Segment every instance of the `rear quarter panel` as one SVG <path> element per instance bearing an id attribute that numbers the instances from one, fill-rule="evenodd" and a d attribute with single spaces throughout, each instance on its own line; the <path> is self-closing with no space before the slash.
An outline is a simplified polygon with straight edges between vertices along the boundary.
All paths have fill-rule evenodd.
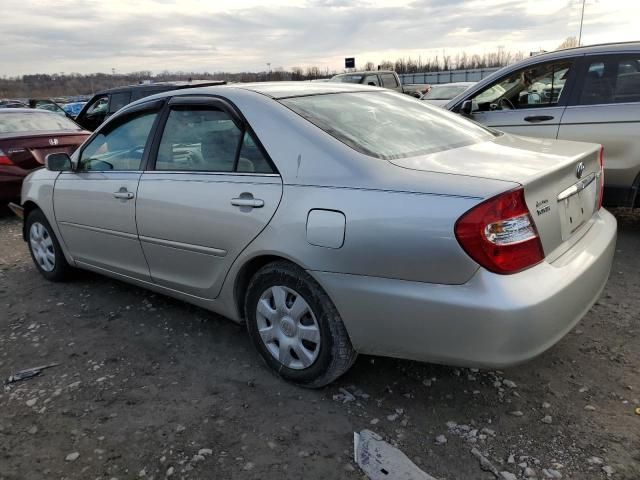
<path id="1" fill-rule="evenodd" d="M 306 269 L 446 284 L 462 284 L 470 278 L 479 267 L 460 247 L 454 235 L 454 223 L 460 215 L 477 203 L 478 199 L 439 195 L 343 188 L 285 185 L 281 205 L 269 225 L 247 250 L 246 255 L 275 254 L 286 256 Z M 307 216 L 311 209 L 324 209 L 343 213 L 346 220 L 344 242 L 341 248 L 330 248 L 312 245 L 307 238 Z"/>

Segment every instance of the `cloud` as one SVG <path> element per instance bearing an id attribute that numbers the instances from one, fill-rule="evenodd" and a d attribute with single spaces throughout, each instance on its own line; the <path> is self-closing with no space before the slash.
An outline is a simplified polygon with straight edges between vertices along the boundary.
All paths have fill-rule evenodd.
<path id="1" fill-rule="evenodd" d="M 11 76 L 25 73 L 71 71 L 79 72 L 152 70 L 219 71 L 265 70 L 267 64 L 286 67 L 316 65 L 338 70 L 345 56 L 355 56 L 358 64 L 406 55 L 427 57 L 446 50 L 449 55 L 465 49 L 472 52 L 503 47 L 508 50 L 554 49 L 565 37 L 577 34 L 580 2 L 576 0 L 452 0 L 379 1 L 313 0 L 304 3 L 276 0 L 268 3 L 248 0 L 219 0 L 215 2 L 181 1 L 65 0 L 52 11 L 49 2 L 41 0 L 3 0 L 3 17 L 0 28 L 3 47 L 0 51 L 0 74 Z M 635 2 L 623 0 L 587 0 L 584 34 L 586 42 L 628 40 L 637 36 L 633 23 L 639 12 Z"/>

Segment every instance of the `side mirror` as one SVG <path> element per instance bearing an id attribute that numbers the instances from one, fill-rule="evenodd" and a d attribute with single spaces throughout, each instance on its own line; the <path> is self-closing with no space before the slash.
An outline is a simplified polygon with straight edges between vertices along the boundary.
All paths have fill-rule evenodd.
<path id="1" fill-rule="evenodd" d="M 64 153 L 53 153 L 47 155 L 45 159 L 45 166 L 47 170 L 54 171 L 73 171 L 73 165 L 71 159 L 68 154 Z"/>
<path id="2" fill-rule="evenodd" d="M 465 100 L 462 104 L 460 108 L 460 113 L 464 115 L 469 116 L 471 115 L 473 106 L 472 104 L 472 100 Z"/>
<path id="3" fill-rule="evenodd" d="M 378 86 L 373 82 L 368 82 L 368 86 Z"/>

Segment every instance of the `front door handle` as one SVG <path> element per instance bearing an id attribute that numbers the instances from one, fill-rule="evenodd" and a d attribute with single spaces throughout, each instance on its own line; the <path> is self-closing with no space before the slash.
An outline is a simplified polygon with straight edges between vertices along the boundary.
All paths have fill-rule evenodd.
<path id="1" fill-rule="evenodd" d="M 532 123 L 536 123 L 540 122 L 553 120 L 555 118 L 552 116 L 545 115 L 541 115 L 539 116 L 528 116 L 524 118 L 524 121 Z"/>
<path id="2" fill-rule="evenodd" d="M 118 199 L 129 200 L 134 198 L 134 193 L 126 191 L 119 191 L 113 193 L 114 198 Z"/>
<path id="3" fill-rule="evenodd" d="M 231 199 L 231 205 L 242 207 L 257 208 L 262 208 L 264 205 L 264 201 L 261 199 L 255 199 L 252 197 L 240 197 Z"/>

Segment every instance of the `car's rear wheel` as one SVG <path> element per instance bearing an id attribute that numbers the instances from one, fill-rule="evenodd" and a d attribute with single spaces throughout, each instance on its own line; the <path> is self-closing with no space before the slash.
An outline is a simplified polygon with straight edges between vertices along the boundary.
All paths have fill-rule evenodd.
<path id="1" fill-rule="evenodd" d="M 355 360 L 357 355 L 352 346 L 337 309 L 317 282 L 301 269 L 287 262 L 275 262 L 265 266 L 256 273 L 250 282 L 245 300 L 245 316 L 250 337 L 268 366 L 284 379 L 306 387 L 315 388 L 325 386 L 347 371 Z"/>
<path id="2" fill-rule="evenodd" d="M 37 209 L 31 212 L 27 217 L 26 226 L 27 242 L 30 253 L 35 264 L 40 273 L 47 279 L 51 281 L 63 281 L 67 279 L 71 268 L 65 258 L 58 241 L 49 223 L 41 210 Z"/>

